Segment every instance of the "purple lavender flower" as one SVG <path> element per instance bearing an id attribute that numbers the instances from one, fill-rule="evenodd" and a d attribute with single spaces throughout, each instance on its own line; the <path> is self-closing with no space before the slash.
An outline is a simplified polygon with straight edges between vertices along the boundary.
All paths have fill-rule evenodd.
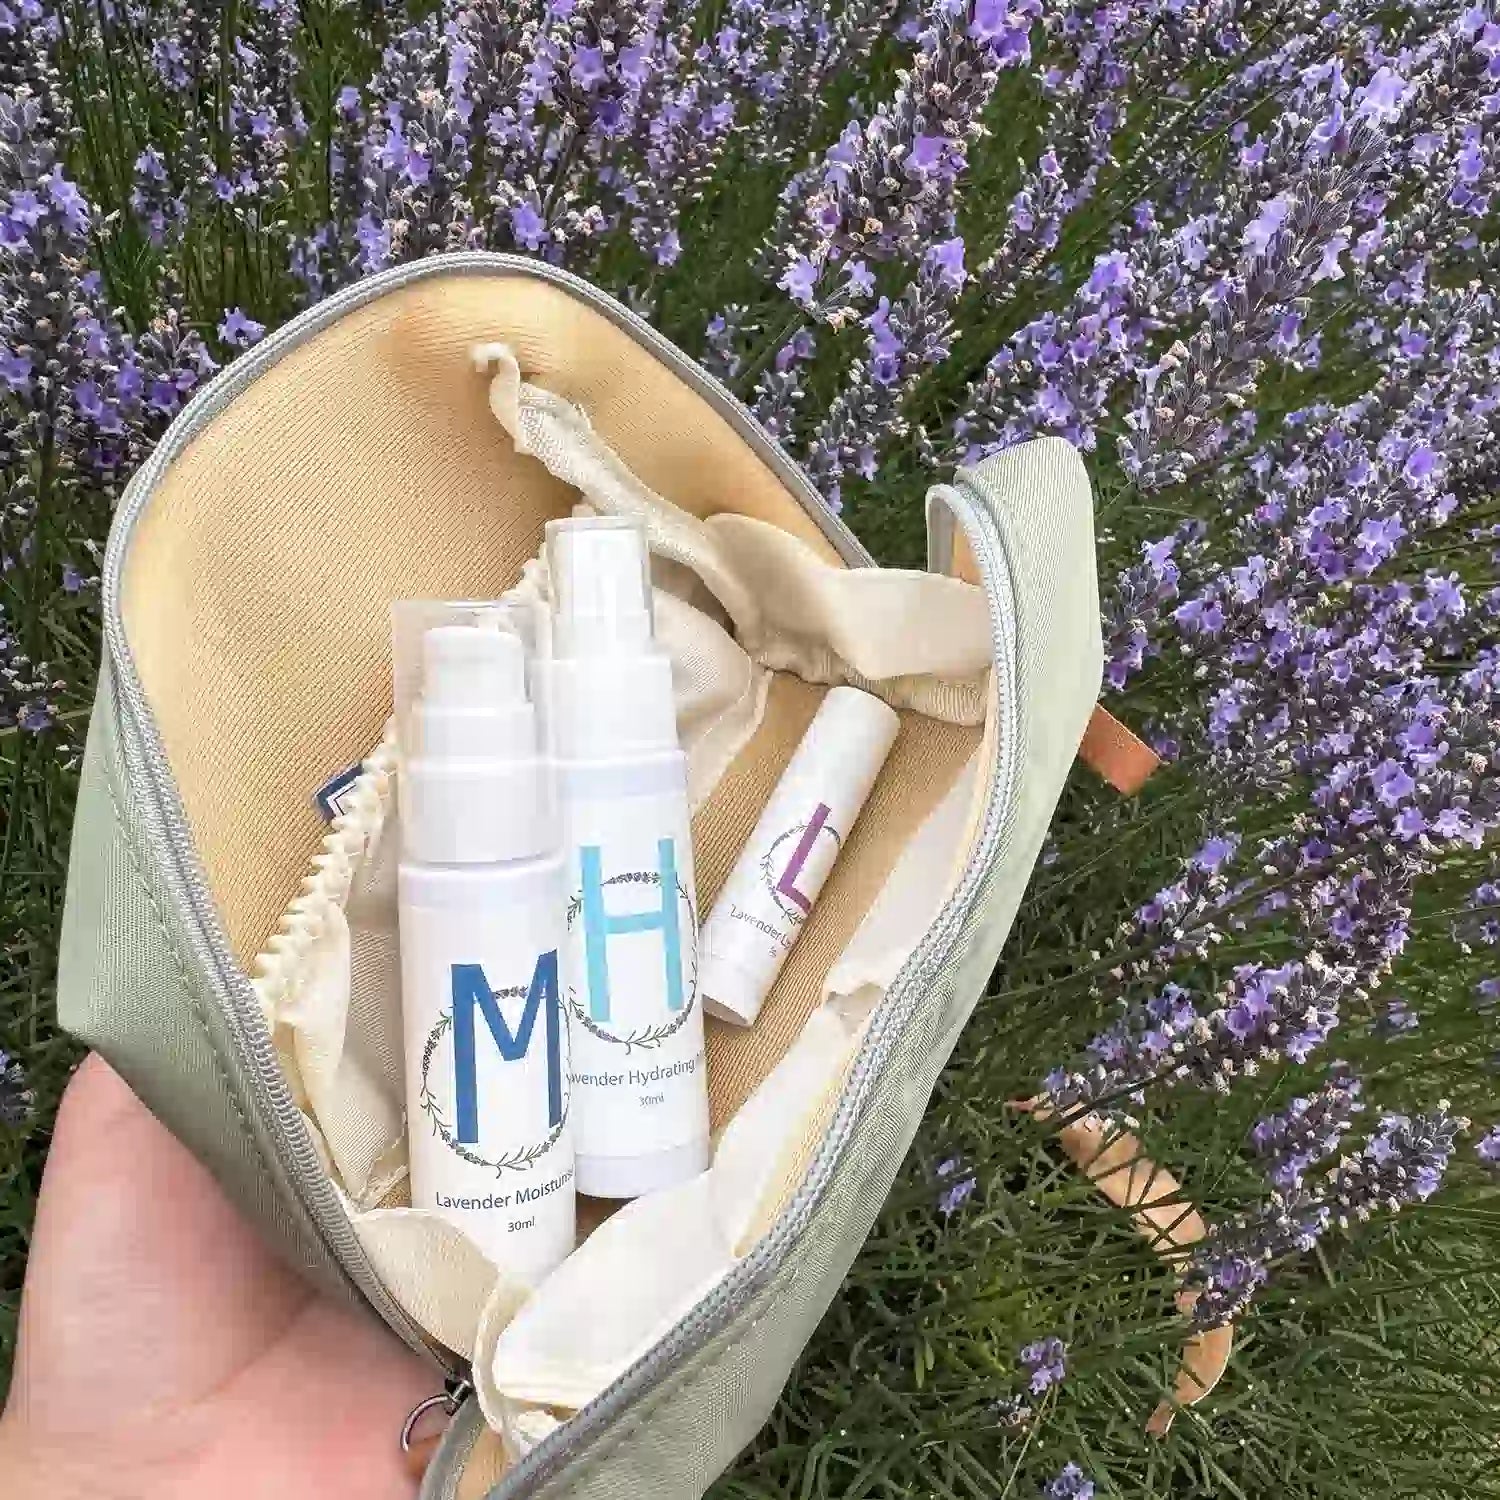
<path id="1" fill-rule="evenodd" d="M 961 1157 L 951 1157 L 938 1164 L 935 1172 L 943 1186 L 938 1199 L 938 1209 L 945 1219 L 952 1217 L 977 1188 L 977 1179 L 971 1167 Z"/>
<path id="2" fill-rule="evenodd" d="M 1315 1095 L 1294 1097 L 1284 1109 L 1260 1119 L 1251 1132 L 1251 1147 L 1266 1163 L 1267 1176 L 1275 1188 L 1288 1192 L 1302 1187 L 1306 1172 L 1336 1151 L 1358 1112 L 1362 1110 L 1360 1081 L 1336 1065 Z"/>
<path id="3" fill-rule="evenodd" d="M 1420 1021 L 1418 1015 L 1412 1010 L 1407 1000 L 1401 997 L 1395 997 L 1386 1002 L 1378 1022 L 1378 1029 L 1384 1034 L 1393 1036 L 1411 1032 L 1419 1029 Z"/>
<path id="4" fill-rule="evenodd" d="M 910 69 L 902 71 L 896 93 L 864 122 L 852 120 L 818 167 L 794 178 L 762 256 L 769 276 L 815 319 L 837 322 L 844 305 L 826 284 L 845 261 L 861 257 L 917 263 L 936 254 L 935 242 L 954 236 L 957 184 L 967 166 L 968 149 L 981 132 L 979 118 L 1002 71 L 1028 58 L 1030 26 L 1040 11 L 1038 0 L 981 1 L 973 6 L 931 9 Z"/>
<path id="5" fill-rule="evenodd" d="M 1048 1500 L 1093 1500 L 1096 1487 L 1076 1464 L 1068 1462 L 1053 1480 L 1044 1486 L 1041 1493 Z"/>
<path id="6" fill-rule="evenodd" d="M 1426 1200 L 1440 1188 L 1455 1148 L 1456 1137 L 1469 1124 L 1464 1118 L 1448 1115 L 1445 1100 L 1434 1113 L 1413 1117 L 1400 1114 L 1387 1114 L 1358 1157 L 1341 1162 L 1330 1178 L 1335 1218 L 1339 1224 L 1365 1220 L 1377 1211 L 1393 1212 L 1407 1204 Z"/>
<path id="7" fill-rule="evenodd" d="M 173 188 L 164 157 L 155 148 L 148 146 L 137 156 L 135 164 L 135 184 L 131 197 L 131 208 L 145 226 L 149 239 L 159 247 L 164 246 L 170 234 L 181 226 L 188 214 L 185 196 Z"/>
<path id="8" fill-rule="evenodd" d="M 1129 379 L 1137 391 L 1122 454 L 1141 488 L 1172 482 L 1219 452 L 1243 429 L 1239 413 L 1272 354 L 1298 368 L 1317 364 L 1317 338 L 1305 338 L 1301 297 L 1354 275 L 1364 287 L 1383 242 L 1404 248 L 1432 242 L 1439 219 L 1460 209 L 1433 207 L 1441 194 L 1425 191 L 1436 163 L 1454 162 L 1454 173 L 1487 169 L 1468 156 L 1467 109 L 1482 113 L 1485 84 L 1464 27 L 1451 14 L 1397 69 L 1364 34 L 1361 63 L 1306 65 L 1314 32 L 1298 32 L 1282 51 L 1245 67 L 1209 113 L 1226 120 L 1274 75 L 1284 82 L 1291 106 L 1265 134 L 1251 141 L 1237 125 L 1241 146 L 1225 187 L 1186 181 L 1164 215 L 1157 204 L 1136 215 L 1138 234 L 1103 253 L 1068 309 L 1033 320 L 997 354 L 955 432 L 956 447 L 984 451 L 1048 427 L 1090 447 L 1099 417 Z M 1459 105 L 1453 128 L 1424 157 L 1417 143 L 1431 139 L 1432 100 Z M 1410 182 L 1414 204 L 1393 231 L 1382 214 L 1401 182 Z M 1055 150 L 1039 167 L 1039 181 L 1069 176 Z M 1404 299 L 1424 273 L 1415 263 L 1394 294 Z M 1331 17 L 1332 31 L 1348 23 L 1351 43 L 1359 34 L 1353 18 Z M 1215 34 L 1219 17 L 1204 16 L 1204 31 L 1190 47 Z"/>
<path id="9" fill-rule="evenodd" d="M 1471 953 L 1478 947 L 1500 947 L 1500 882 L 1486 879 L 1473 889 L 1465 903 L 1470 911 L 1454 922 L 1452 930 L 1453 936 L 1463 952 Z"/>
<path id="10" fill-rule="evenodd" d="M 265 335 L 265 325 L 247 316 L 241 308 L 236 307 L 229 310 L 218 326 L 219 337 L 227 344 L 244 349 Z"/>
<path id="11" fill-rule="evenodd" d="M 1380 1212 L 1391 1213 L 1429 1198 L 1442 1184 L 1459 1134 L 1469 1122 L 1448 1112 L 1444 1101 L 1433 1112 L 1416 1116 L 1386 1114 L 1358 1152 L 1343 1156 L 1316 1181 L 1300 1177 L 1284 1186 L 1276 1185 L 1261 1205 L 1216 1224 L 1196 1248 L 1184 1283 L 1195 1293 L 1193 1318 L 1200 1327 L 1213 1327 L 1240 1315 L 1269 1278 L 1274 1262 L 1311 1248 L 1330 1227 L 1348 1228 Z"/>
<path id="12" fill-rule="evenodd" d="M 1029 1388 L 1033 1396 L 1041 1395 L 1051 1386 L 1061 1383 L 1066 1375 L 1066 1346 L 1059 1337 L 1052 1335 L 1024 1346 L 1018 1351 L 1017 1362 L 1029 1380 Z"/>
<path id="13" fill-rule="evenodd" d="M 1489 1130 L 1475 1145 L 1475 1153 L 1479 1159 L 1489 1165 L 1500 1167 L 1500 1124 Z"/>
<path id="14" fill-rule="evenodd" d="M 1158 540 L 1140 542 L 1140 561 L 1120 572 L 1103 602 L 1106 649 L 1106 682 L 1110 688 L 1121 690 L 1143 667 L 1148 655 L 1157 654 L 1161 623 L 1177 600 L 1182 559 L 1193 557 L 1201 547 L 1204 528 L 1198 522 L 1187 522 L 1175 533 Z"/>
<path id="15" fill-rule="evenodd" d="M 361 168 L 356 187 L 359 196 L 352 213 L 357 250 L 351 256 L 363 271 L 379 270 L 385 263 L 478 243 L 477 210 L 470 194 L 471 71 L 452 67 L 448 41 L 461 35 L 461 17 L 447 33 L 438 15 L 393 36 L 369 93 L 383 102 L 358 152 Z M 345 154 L 355 153 L 352 141 Z"/>
<path id="16" fill-rule="evenodd" d="M 0 1049 L 0 1125 L 12 1130 L 20 1130 L 30 1118 L 34 1104 L 34 1095 L 28 1087 L 24 1071 L 19 1061 Z"/>
<path id="17" fill-rule="evenodd" d="M 830 405 L 827 417 L 808 445 L 807 467 L 834 510 L 840 506 L 843 477 L 852 470 L 867 479 L 874 478 L 880 436 L 899 439 L 908 429 L 900 415 L 901 406 L 925 372 L 947 358 L 952 334 L 951 305 L 966 281 L 963 240 L 956 237 L 935 243 L 924 255 L 918 276 L 895 304 L 883 296 L 865 320 L 868 336 L 864 358 L 854 365 L 845 385 Z"/>
<path id="18" fill-rule="evenodd" d="M 1122 1095 L 1138 1097 L 1145 1085 L 1191 1083 L 1223 1093 L 1240 1077 L 1255 1076 L 1266 1063 L 1282 1057 L 1301 1063 L 1326 1041 L 1339 1022 L 1339 1005 L 1352 980 L 1351 972 L 1314 954 L 1274 967 L 1258 963 L 1237 966 L 1209 1009 L 1201 1010 L 1180 987 L 1170 984 L 1148 1001 L 1125 1005 L 1118 1021 L 1089 1044 L 1086 1058 L 1071 1069 L 1058 1070 L 1045 1081 L 1044 1092 L 1052 1108 L 1067 1110 L 1094 1106 Z"/>

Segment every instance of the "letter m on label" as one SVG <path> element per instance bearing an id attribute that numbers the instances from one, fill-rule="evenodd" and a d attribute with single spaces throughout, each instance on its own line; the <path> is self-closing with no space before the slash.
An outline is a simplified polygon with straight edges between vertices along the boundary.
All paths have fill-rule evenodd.
<path id="1" fill-rule="evenodd" d="M 456 1141 L 475 1145 L 479 1139 L 475 1025 L 476 1009 L 483 1017 L 488 1031 L 503 1060 L 518 1063 L 529 1053 L 539 1014 L 544 1012 L 550 1128 L 556 1128 L 563 1119 L 560 1036 L 561 1026 L 557 955 L 555 950 L 539 955 L 518 1024 L 512 1032 L 480 964 L 455 964 L 451 966 L 456 1107 Z"/>

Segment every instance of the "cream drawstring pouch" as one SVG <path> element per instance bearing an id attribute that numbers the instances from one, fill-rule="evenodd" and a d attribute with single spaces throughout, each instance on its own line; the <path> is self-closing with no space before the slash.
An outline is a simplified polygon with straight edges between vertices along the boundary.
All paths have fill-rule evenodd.
<path id="1" fill-rule="evenodd" d="M 860 687 L 893 704 L 954 723 L 980 724 L 990 657 L 990 622 L 981 590 L 956 579 L 924 571 L 833 568 L 784 531 L 765 522 L 723 511 L 700 522 L 650 490 L 599 440 L 582 411 L 542 388 L 524 383 L 514 356 L 503 344 L 476 347 L 475 366 L 491 370 L 490 407 L 520 453 L 537 457 L 554 476 L 575 487 L 600 512 L 630 516 L 645 524 L 653 553 L 696 574 L 731 623 L 740 645 L 760 666 L 793 673 L 807 682 Z"/>

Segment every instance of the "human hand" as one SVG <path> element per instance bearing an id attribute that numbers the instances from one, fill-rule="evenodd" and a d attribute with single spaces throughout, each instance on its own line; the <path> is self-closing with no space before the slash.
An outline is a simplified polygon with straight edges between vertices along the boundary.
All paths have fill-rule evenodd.
<path id="1" fill-rule="evenodd" d="M 407 1412 L 438 1385 L 433 1371 L 369 1319 L 317 1296 L 264 1246 L 204 1169 L 143 1106 L 105 1062 L 90 1056 L 65 1092 L 43 1181 L 22 1304 L 19 1353 L 10 1399 L 0 1422 L 0 1487 L 9 1499 L 215 1496 L 215 1500 L 412 1497 L 417 1485 L 403 1463 L 397 1438 Z"/>

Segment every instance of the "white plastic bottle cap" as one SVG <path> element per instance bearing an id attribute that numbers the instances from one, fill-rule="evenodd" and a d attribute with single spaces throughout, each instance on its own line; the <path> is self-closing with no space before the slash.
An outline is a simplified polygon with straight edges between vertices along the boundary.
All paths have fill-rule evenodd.
<path id="1" fill-rule="evenodd" d="M 549 522 L 545 529 L 547 556 L 555 609 L 554 655 L 563 656 L 634 654 L 652 641 L 653 629 L 648 553 L 640 524 L 626 517 L 596 516 L 570 518 Z"/>
<path id="2" fill-rule="evenodd" d="M 524 650 L 517 636 L 490 626 L 444 625 L 427 630 L 422 641 L 423 687 L 413 715 L 413 744 L 402 773 L 401 808 L 404 856 L 428 864 L 467 864 L 531 858 L 556 845 L 547 763 L 539 753 L 536 715 L 526 695 Z"/>
<path id="3" fill-rule="evenodd" d="M 457 624 L 430 628 L 423 637 L 424 695 L 430 703 L 461 704 L 467 700 L 498 706 L 524 697 L 524 660 L 518 639 L 497 629 L 471 624 Z"/>
<path id="4" fill-rule="evenodd" d="M 624 517 L 595 516 L 560 519 L 546 525 L 546 555 L 553 602 L 553 657 L 549 669 L 549 708 L 553 749 L 561 760 L 614 760 L 679 749 L 670 660 L 654 640 L 648 548 L 641 524 Z"/>

